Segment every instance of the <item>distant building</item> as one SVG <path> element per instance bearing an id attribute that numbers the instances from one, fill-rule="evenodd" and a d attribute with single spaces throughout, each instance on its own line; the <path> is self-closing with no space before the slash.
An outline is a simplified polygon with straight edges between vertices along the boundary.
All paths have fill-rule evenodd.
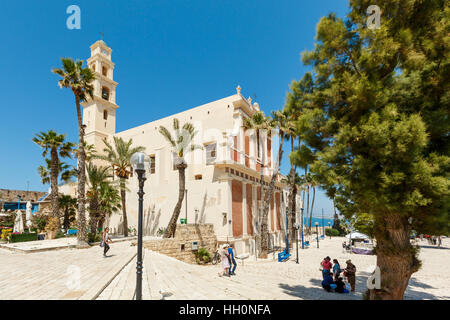
<path id="1" fill-rule="evenodd" d="M 8 211 L 9 210 L 14 211 L 19 209 L 25 211 L 27 202 L 30 201 L 32 205 L 32 213 L 35 213 L 39 211 L 39 207 L 41 202 L 48 196 L 48 192 L 30 191 L 18 190 L 0 189 L 0 210 Z"/>
<path id="2" fill-rule="evenodd" d="M 86 142 L 95 146 L 97 151 L 101 152 L 105 146 L 102 140 L 106 138 L 112 144 L 114 136 L 127 140 L 133 138 L 133 146 L 144 146 L 151 160 L 151 170 L 146 176 L 144 203 L 144 227 L 146 235 L 155 235 L 159 228 L 166 227 L 171 217 L 178 198 L 178 172 L 174 165 L 174 157 L 169 144 L 158 130 L 161 125 L 173 133 L 173 119 L 177 117 L 181 126 L 188 121 L 195 126 L 197 132 L 195 144 L 203 145 L 203 150 L 196 150 L 185 157 L 188 164 L 186 171 L 186 182 L 187 196 L 184 200 L 179 218 L 187 218 L 187 223 L 210 223 L 214 225 L 214 229 L 219 241 L 234 242 L 238 252 L 254 253 L 256 232 L 258 228 L 258 213 L 261 202 L 259 189 L 260 171 L 264 159 L 264 181 L 268 186 L 275 164 L 276 151 L 270 135 L 262 134 L 258 146 L 256 134 L 251 129 L 248 133 L 243 126 L 243 118 L 249 117 L 259 109 L 258 103 L 252 103 L 251 98 L 245 99 L 241 93 L 241 87 L 236 88 L 236 94 L 121 132 L 116 132 L 116 87 L 118 83 L 113 80 L 114 64 L 111 60 L 111 49 L 101 39 L 91 46 L 91 56 L 87 61 L 89 66 L 96 74 L 94 85 L 94 98 L 83 104 L 83 122 L 86 126 Z M 271 243 L 275 245 L 282 245 L 284 239 L 281 232 L 285 227 L 285 217 L 287 197 L 286 186 L 278 180 L 271 200 L 268 220 Z M 138 184 L 136 174 L 127 183 L 128 191 L 126 195 L 128 226 L 137 229 L 138 195 Z M 112 216 L 108 224 L 114 231 L 121 231 L 122 213 Z M 72 183 L 60 188 L 61 192 L 76 196 L 76 184 Z M 158 108 L 148 99 L 144 99 L 141 108 Z"/>

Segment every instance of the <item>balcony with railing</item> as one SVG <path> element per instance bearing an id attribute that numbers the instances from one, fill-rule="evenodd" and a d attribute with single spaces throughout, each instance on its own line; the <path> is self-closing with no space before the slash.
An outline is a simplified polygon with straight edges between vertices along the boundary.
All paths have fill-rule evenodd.
<path id="1" fill-rule="evenodd" d="M 206 165 L 227 165 L 236 167 L 246 171 L 252 170 L 259 175 L 261 171 L 261 167 L 263 167 L 263 163 L 260 158 L 253 157 L 246 153 L 242 150 L 226 143 L 218 144 L 216 150 L 215 148 L 213 152 L 211 149 L 206 149 Z M 264 166 L 264 175 L 271 175 L 274 169 L 272 165 L 269 168 L 267 160 Z"/>

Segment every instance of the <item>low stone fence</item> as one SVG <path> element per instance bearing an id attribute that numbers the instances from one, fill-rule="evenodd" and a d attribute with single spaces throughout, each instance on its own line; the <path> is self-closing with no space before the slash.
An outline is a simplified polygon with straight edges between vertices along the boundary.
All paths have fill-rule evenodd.
<path id="1" fill-rule="evenodd" d="M 144 248 L 167 255 L 188 263 L 196 263 L 196 256 L 197 250 L 201 248 L 205 248 L 212 254 L 214 254 L 217 245 L 217 241 L 212 224 L 189 224 L 185 225 L 177 225 L 175 236 L 174 238 L 166 239 L 145 240 L 143 243 Z M 197 249 L 193 248 L 193 242 L 197 242 L 199 248 Z"/>

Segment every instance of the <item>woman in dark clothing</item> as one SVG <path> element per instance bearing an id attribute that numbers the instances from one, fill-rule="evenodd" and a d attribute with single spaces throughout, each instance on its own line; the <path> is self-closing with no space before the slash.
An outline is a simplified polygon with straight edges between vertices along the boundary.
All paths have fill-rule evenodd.
<path id="1" fill-rule="evenodd" d="M 104 252 L 103 254 L 106 258 L 106 253 L 108 252 L 110 248 L 109 243 L 112 243 L 112 241 L 109 235 L 109 228 L 107 227 L 103 233 L 102 235 L 102 239 L 101 246 L 105 247 L 104 248 Z"/>
<path id="2" fill-rule="evenodd" d="M 336 281 L 335 280 L 336 289 L 335 287 L 335 292 L 340 293 L 344 293 L 345 287 L 345 283 L 343 281 L 342 277 L 338 277 Z"/>

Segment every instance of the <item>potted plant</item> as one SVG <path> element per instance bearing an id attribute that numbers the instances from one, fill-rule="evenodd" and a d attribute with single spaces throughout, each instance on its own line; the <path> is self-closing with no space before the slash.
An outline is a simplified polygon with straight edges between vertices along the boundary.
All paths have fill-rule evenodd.
<path id="1" fill-rule="evenodd" d="M 58 227 L 58 218 L 54 217 L 50 217 L 45 227 L 45 229 L 47 233 L 47 239 L 53 239 L 55 238 Z"/>
<path id="2" fill-rule="evenodd" d="M 197 253 L 196 262 L 199 264 L 205 264 L 211 261 L 211 255 L 209 251 L 205 248 L 200 248 Z"/>

